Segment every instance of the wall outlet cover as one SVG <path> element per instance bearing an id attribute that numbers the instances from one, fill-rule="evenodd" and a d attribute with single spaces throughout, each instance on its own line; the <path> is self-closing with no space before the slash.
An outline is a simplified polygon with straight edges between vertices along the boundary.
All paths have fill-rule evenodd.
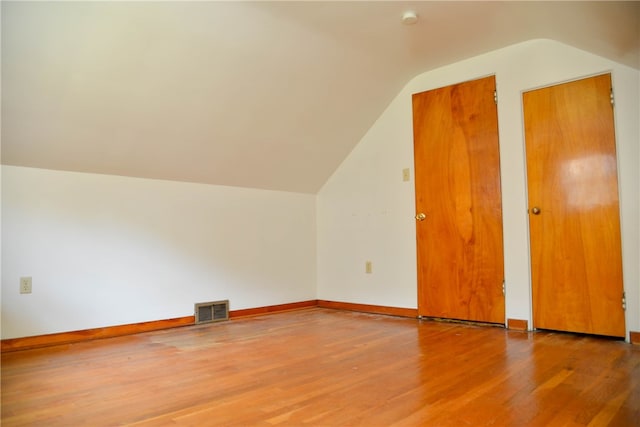
<path id="1" fill-rule="evenodd" d="M 23 294 L 30 294 L 32 291 L 32 278 L 30 277 L 21 277 L 20 280 L 20 293 Z"/>

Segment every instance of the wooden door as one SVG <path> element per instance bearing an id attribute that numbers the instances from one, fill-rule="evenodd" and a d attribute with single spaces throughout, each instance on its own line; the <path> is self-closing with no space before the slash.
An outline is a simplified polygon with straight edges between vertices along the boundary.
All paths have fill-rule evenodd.
<path id="1" fill-rule="evenodd" d="M 622 305 L 623 291 L 616 152 L 614 134 L 613 109 L 610 101 L 611 78 L 608 74 L 523 93 L 527 165 L 534 327 L 539 328 L 623 337 L 626 332 Z"/>
<path id="2" fill-rule="evenodd" d="M 418 311 L 421 316 L 499 323 L 504 323 L 502 213 L 500 185 L 497 110 L 494 99 L 495 77 L 491 76 L 413 95 L 414 143 L 417 221 L 418 293 Z"/>

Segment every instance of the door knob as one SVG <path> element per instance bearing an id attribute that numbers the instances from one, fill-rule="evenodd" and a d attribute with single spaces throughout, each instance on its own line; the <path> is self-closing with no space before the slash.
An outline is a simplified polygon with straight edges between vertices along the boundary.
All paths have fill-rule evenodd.
<path id="1" fill-rule="evenodd" d="M 426 214 L 422 213 L 418 213 L 415 217 L 418 221 L 424 221 L 426 218 Z"/>
<path id="2" fill-rule="evenodd" d="M 536 207 L 534 207 L 531 209 L 531 213 L 535 215 L 539 215 L 541 211 L 540 208 Z"/>

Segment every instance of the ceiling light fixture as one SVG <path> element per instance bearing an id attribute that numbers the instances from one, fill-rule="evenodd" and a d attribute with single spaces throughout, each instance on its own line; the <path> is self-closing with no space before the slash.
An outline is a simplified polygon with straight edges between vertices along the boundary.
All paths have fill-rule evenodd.
<path id="1" fill-rule="evenodd" d="M 404 12 L 401 19 L 402 19 L 402 23 L 406 25 L 412 25 L 416 23 L 418 19 L 418 14 L 414 11 L 407 11 L 405 12 Z"/>

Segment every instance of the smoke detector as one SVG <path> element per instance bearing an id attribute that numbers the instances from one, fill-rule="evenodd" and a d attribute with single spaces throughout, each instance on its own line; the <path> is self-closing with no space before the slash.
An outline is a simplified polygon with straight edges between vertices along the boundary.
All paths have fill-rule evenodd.
<path id="1" fill-rule="evenodd" d="M 406 25 L 412 25 L 416 23 L 418 19 L 418 14 L 414 11 L 408 11 L 404 12 L 401 19 L 403 24 Z"/>

